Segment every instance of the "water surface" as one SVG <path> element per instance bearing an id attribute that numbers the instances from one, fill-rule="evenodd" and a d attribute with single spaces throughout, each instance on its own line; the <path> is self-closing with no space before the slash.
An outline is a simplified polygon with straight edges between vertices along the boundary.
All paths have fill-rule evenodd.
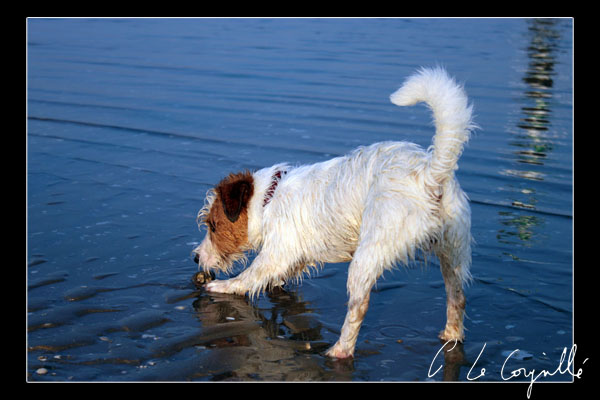
<path id="1" fill-rule="evenodd" d="M 28 379 L 47 381 L 243 380 L 414 381 L 452 379 L 463 380 L 485 344 L 477 366 L 488 372 L 478 380 L 500 380 L 501 365 L 515 348 L 521 351 L 510 359 L 510 368 L 555 369 L 563 349 L 572 345 L 572 306 L 572 20 L 485 19 L 29 19 L 27 41 L 27 313 Z M 434 133 L 426 107 L 397 108 L 387 98 L 419 66 L 443 65 L 464 84 L 475 106 L 476 122 L 481 126 L 464 152 L 457 175 L 472 204 L 474 282 L 467 290 L 467 340 L 453 352 L 434 358 L 442 345 L 436 336 L 445 323 L 445 295 L 438 262 L 432 258 L 385 274 L 374 289 L 353 362 L 335 362 L 322 355 L 337 339 L 346 312 L 346 264 L 329 264 L 316 276 L 251 302 L 241 297 L 206 294 L 190 282 L 196 268 L 188 254 L 203 238 L 194 221 L 207 190 L 230 171 L 261 168 L 278 162 L 313 163 L 343 154 L 358 146 L 384 140 L 409 140 L 427 148 Z M 559 375 L 545 380 L 571 379 Z"/>

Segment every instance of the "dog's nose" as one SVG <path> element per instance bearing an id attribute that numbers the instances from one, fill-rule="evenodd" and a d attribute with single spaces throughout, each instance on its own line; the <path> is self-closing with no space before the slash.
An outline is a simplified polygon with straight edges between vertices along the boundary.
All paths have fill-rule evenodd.
<path id="1" fill-rule="evenodd" d="M 199 257 L 197 253 L 192 251 L 191 256 L 195 264 L 199 264 Z"/>

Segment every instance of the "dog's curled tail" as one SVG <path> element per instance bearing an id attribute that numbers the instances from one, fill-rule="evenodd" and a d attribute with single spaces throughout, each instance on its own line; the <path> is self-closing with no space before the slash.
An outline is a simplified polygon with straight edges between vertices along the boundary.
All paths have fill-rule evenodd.
<path id="1" fill-rule="evenodd" d="M 457 163 L 463 150 L 464 145 L 469 139 L 471 130 L 477 127 L 472 120 L 472 105 L 468 105 L 468 99 L 464 88 L 455 82 L 442 67 L 435 68 L 422 68 L 406 80 L 400 89 L 393 93 L 390 97 L 391 102 L 400 106 L 406 106 L 413 105 L 419 102 L 424 102 L 432 109 L 436 131 L 433 141 L 433 150 L 430 165 L 430 175 L 439 186 L 446 180 L 457 167 Z"/>

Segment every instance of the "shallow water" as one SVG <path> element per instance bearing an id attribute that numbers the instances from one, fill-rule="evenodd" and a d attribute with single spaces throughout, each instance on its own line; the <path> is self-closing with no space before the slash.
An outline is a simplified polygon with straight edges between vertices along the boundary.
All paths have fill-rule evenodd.
<path id="1" fill-rule="evenodd" d="M 517 368 L 556 370 L 563 349 L 572 347 L 572 21 L 519 19 L 357 19 L 159 19 L 32 19 L 28 21 L 27 248 L 27 313 L 28 379 L 49 381 L 240 380 L 417 381 L 451 379 L 464 380 L 476 359 L 471 378 L 486 370 L 478 380 L 501 380 L 502 365 L 513 350 L 521 350 L 508 360 L 504 375 Z M 197 268 L 188 255 L 203 237 L 194 220 L 207 190 L 229 171 L 260 168 L 277 162 L 312 163 L 344 154 L 357 146 L 384 140 L 409 140 L 428 147 L 433 131 L 426 107 L 397 108 L 387 98 L 416 67 L 442 64 L 464 84 L 474 105 L 478 129 L 459 162 L 458 180 L 471 199 L 474 248 L 471 286 L 467 290 L 467 340 L 454 351 L 435 357 L 442 344 L 436 337 L 445 320 L 445 295 L 438 262 L 432 259 L 386 273 L 375 288 L 352 362 L 334 362 L 322 354 L 338 337 L 345 311 L 346 264 L 328 265 L 317 275 L 252 302 L 240 297 L 206 294 L 190 281 Z M 568 373 L 542 380 L 570 380 Z"/>

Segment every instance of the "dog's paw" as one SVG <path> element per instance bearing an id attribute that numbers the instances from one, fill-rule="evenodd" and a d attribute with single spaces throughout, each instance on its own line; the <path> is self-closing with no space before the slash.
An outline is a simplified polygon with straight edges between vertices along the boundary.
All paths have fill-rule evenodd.
<path id="1" fill-rule="evenodd" d="M 204 287 L 206 291 L 216 293 L 229 293 L 229 285 L 230 287 L 228 280 L 215 280 L 213 281 L 205 284 Z"/>
<path id="2" fill-rule="evenodd" d="M 340 359 L 345 359 L 353 357 L 353 349 L 346 349 L 341 346 L 339 342 L 338 342 L 333 346 L 325 353 L 328 357 Z"/>
<path id="3" fill-rule="evenodd" d="M 447 341 L 455 341 L 455 340 L 461 343 L 464 341 L 464 334 L 461 330 L 450 327 L 446 327 L 445 329 L 440 332 L 438 336 L 440 340 Z"/>
<path id="4" fill-rule="evenodd" d="M 217 293 L 234 294 L 238 294 L 238 291 L 236 287 L 235 283 L 233 279 L 226 280 L 215 280 L 204 285 L 205 290 L 209 292 Z"/>

